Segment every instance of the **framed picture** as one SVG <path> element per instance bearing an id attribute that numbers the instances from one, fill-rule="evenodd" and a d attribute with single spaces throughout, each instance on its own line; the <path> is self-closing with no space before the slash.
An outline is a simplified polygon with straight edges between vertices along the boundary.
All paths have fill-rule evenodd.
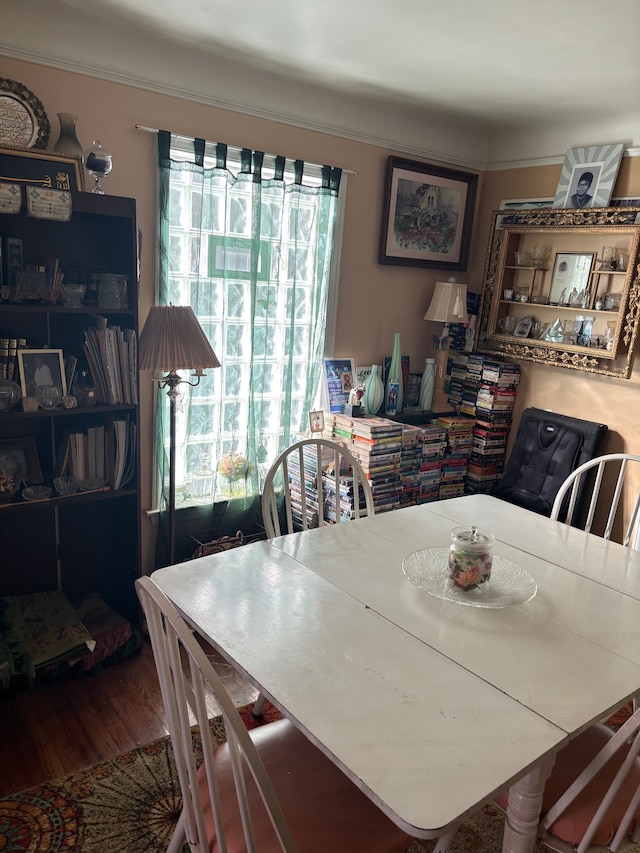
<path id="1" fill-rule="evenodd" d="M 531 330 L 533 323 L 532 319 L 529 315 L 520 320 L 517 324 L 513 334 L 516 337 L 527 337 Z"/>
<path id="2" fill-rule="evenodd" d="M 0 471 L 11 469 L 19 475 L 28 485 L 41 483 L 43 478 L 35 443 L 32 436 L 25 437 L 0 439 Z"/>
<path id="3" fill-rule="evenodd" d="M 355 375 L 354 360 L 349 358 L 343 359 L 331 359 L 324 359 L 324 367 L 325 383 L 328 399 L 329 411 L 340 413 L 344 411 L 344 407 L 348 402 L 349 394 L 355 386 Z"/>
<path id="4" fill-rule="evenodd" d="M 41 385 L 53 385 L 60 389 L 62 396 L 67 396 L 67 389 L 63 353 L 61 349 L 24 349 L 18 351 L 18 364 L 21 388 L 23 397 L 35 397 L 37 387 Z"/>
<path id="5" fill-rule="evenodd" d="M 56 190 L 84 190 L 84 171 L 81 158 L 57 153 L 40 151 L 33 148 L 23 150 L 0 148 L 0 172 L 1 180 L 24 185 L 28 187 L 37 187 Z"/>
<path id="6" fill-rule="evenodd" d="M 591 273 L 595 259 L 597 253 L 579 253 L 564 252 L 556 253 L 552 275 L 549 297 L 549 303 L 559 305 L 572 305 L 579 307 L 587 304 Z"/>
<path id="7" fill-rule="evenodd" d="M 525 210 L 552 207 L 553 198 L 548 197 L 539 197 L 528 199 L 502 199 L 499 206 L 499 210 Z M 512 223 L 512 219 L 508 213 L 496 217 L 496 221 L 495 230 L 497 231 Z"/>
<path id="8" fill-rule="evenodd" d="M 567 150 L 553 204 L 553 208 L 578 208 L 605 207 L 609 205 L 623 152 L 624 143 L 575 148 Z"/>
<path id="9" fill-rule="evenodd" d="M 379 262 L 385 264 L 427 267 L 436 269 L 465 270 L 467 266 L 478 179 L 477 175 L 395 157 L 388 157 L 383 207 Z"/>
<path id="10" fill-rule="evenodd" d="M 315 410 L 309 412 L 309 427 L 312 434 L 321 432 L 325 429 L 324 410 Z"/>

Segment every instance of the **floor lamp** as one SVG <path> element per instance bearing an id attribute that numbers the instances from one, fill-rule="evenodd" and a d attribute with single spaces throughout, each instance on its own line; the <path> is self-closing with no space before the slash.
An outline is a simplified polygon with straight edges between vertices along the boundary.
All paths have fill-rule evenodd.
<path id="1" fill-rule="evenodd" d="M 175 478 L 176 406 L 179 385 L 184 383 L 196 387 L 205 374 L 203 369 L 220 367 L 220 363 L 190 306 L 169 306 L 152 306 L 140 336 L 139 347 L 139 370 L 149 370 L 161 372 L 166 375 L 152 378 L 159 383 L 159 388 L 168 388 L 167 394 L 170 406 L 169 487 L 168 507 L 169 511 L 169 534 L 168 565 L 175 563 Z M 183 379 L 178 375 L 177 370 L 190 370 L 194 371 L 189 379 Z"/>
<path id="2" fill-rule="evenodd" d="M 433 296 L 423 319 L 443 323 L 443 332 L 440 337 L 434 336 L 434 347 L 436 351 L 436 370 L 433 399 L 431 409 L 435 413 L 450 411 L 451 407 L 448 402 L 448 396 L 444 391 L 450 342 L 449 329 L 449 323 L 467 323 L 467 285 L 456 282 L 455 278 L 449 278 L 448 282 L 436 282 Z"/>

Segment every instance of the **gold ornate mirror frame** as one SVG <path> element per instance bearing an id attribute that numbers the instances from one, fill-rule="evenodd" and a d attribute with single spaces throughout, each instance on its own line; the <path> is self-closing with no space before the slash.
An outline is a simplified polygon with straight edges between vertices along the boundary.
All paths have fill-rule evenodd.
<path id="1" fill-rule="evenodd" d="M 613 207 L 594 209 L 561 209 L 545 208 L 493 213 L 492 232 L 486 263 L 475 346 L 477 351 L 522 360 L 627 379 L 631 374 L 640 317 L 640 208 Z M 580 303 L 549 302 L 550 294 L 557 298 L 557 285 L 552 292 L 555 256 L 564 253 L 581 253 L 594 259 Z M 616 247 L 624 257 L 624 270 L 604 266 L 603 247 Z M 542 246 L 548 248 L 548 258 L 541 264 L 529 260 L 532 249 Z M 554 338 L 545 340 L 533 335 L 552 326 L 561 330 Z M 588 321 L 589 334 L 569 334 L 566 329 L 587 328 L 583 321 Z"/>

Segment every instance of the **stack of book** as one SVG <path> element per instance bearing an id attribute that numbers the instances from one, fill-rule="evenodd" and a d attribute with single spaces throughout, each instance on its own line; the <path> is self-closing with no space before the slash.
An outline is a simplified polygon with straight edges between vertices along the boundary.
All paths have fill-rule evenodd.
<path id="1" fill-rule="evenodd" d="M 372 488 L 374 505 L 376 513 L 399 508 L 401 491 L 400 464 L 402 449 L 403 424 L 380 417 L 355 418 L 351 422 L 352 442 L 349 449 L 360 463 Z"/>
<path id="2" fill-rule="evenodd" d="M 446 428 L 447 433 L 446 438 L 447 443 L 442 463 L 439 493 L 439 499 L 446 499 L 464 494 L 466 476 L 469 458 L 472 452 L 474 419 L 462 416 L 443 416 L 438 419 L 438 423 Z"/>
<path id="3" fill-rule="evenodd" d="M 422 454 L 418 478 L 419 488 L 417 503 L 421 504 L 439 499 L 439 493 L 442 464 L 446 448 L 447 431 L 445 427 L 437 423 L 433 423 L 421 428 L 422 436 Z"/>
<path id="4" fill-rule="evenodd" d="M 448 380 L 449 384 L 448 399 L 452 407 L 456 411 L 461 411 L 461 407 L 463 399 L 464 382 L 467 375 L 467 364 L 469 357 L 466 353 L 460 352 L 453 352 L 450 357 L 448 364 Z"/>
<path id="5" fill-rule="evenodd" d="M 473 434 L 473 452 L 469 464 L 466 488 L 468 494 L 489 492 L 500 477 L 503 469 L 507 441 L 512 422 L 513 410 L 520 378 L 520 369 L 518 365 L 502 361 L 493 357 L 476 356 L 477 363 L 474 367 L 474 373 L 479 374 L 475 404 L 475 422 Z"/>
<path id="6" fill-rule="evenodd" d="M 422 428 L 418 426 L 403 425 L 401 458 L 400 459 L 400 472 L 401 484 L 400 503 L 401 507 L 414 505 L 418 502 L 420 466 L 422 459 Z"/>
<path id="7" fill-rule="evenodd" d="M 320 526 L 317 481 L 318 468 L 317 463 L 317 450 L 315 446 L 308 446 L 303 449 L 303 459 L 304 475 L 300 468 L 298 452 L 294 452 L 288 458 L 288 473 L 292 512 L 295 527 L 303 530 L 303 518 L 306 518 L 306 526 L 313 528 Z M 321 463 L 323 467 L 333 461 L 334 455 L 332 449 L 322 449 Z M 304 492 L 304 504 L 302 497 Z"/>
<path id="8" fill-rule="evenodd" d="M 84 352 L 101 402 L 108 404 L 137 404 L 137 343 L 135 330 L 108 324 L 106 318 L 96 315 L 96 328 L 87 328 L 84 333 Z"/>

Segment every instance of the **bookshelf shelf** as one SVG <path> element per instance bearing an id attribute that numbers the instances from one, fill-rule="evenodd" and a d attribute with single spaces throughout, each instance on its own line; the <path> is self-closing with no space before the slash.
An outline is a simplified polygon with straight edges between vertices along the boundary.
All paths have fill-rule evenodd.
<path id="1" fill-rule="evenodd" d="M 76 359 L 75 376 L 85 370 L 99 391 L 97 405 L 30 411 L 17 410 L 0 414 L 0 448 L 12 440 L 32 443 L 42 472 L 42 482 L 53 487 L 53 480 L 59 473 L 80 473 L 69 469 L 80 453 L 85 457 L 79 464 L 91 467 L 83 476 L 92 476 L 92 467 L 102 465 L 110 490 L 59 497 L 54 488 L 50 499 L 28 503 L 21 498 L 21 489 L 13 496 L 0 493 L 0 537 L 3 542 L 3 557 L 0 572 L 0 596 L 22 595 L 60 588 L 72 602 L 96 590 L 110 607 L 135 622 L 138 618 L 138 607 L 133 584 L 140 571 L 140 500 L 138 379 L 136 345 L 138 330 L 138 272 L 136 211 L 134 199 L 72 192 L 72 215 L 69 223 L 27 217 L 24 203 L 20 214 L 0 214 L 0 244 L 4 250 L 7 239 L 22 241 L 22 267 L 44 265 L 44 258 L 56 258 L 64 275 L 81 276 L 87 283 L 94 274 L 110 273 L 127 276 L 127 308 L 111 309 L 88 304 L 75 308 L 54 302 L 34 304 L 11 302 L 5 286 L 0 304 L 0 338 L 26 339 L 26 349 L 50 348 Z M 96 374 L 86 349 L 87 331 L 100 328 L 113 329 L 121 372 L 109 395 L 102 394 Z M 78 435 L 75 459 L 71 461 L 71 436 Z M 125 471 L 120 488 L 115 488 L 118 468 Z M 118 466 L 118 434 L 124 461 Z M 2 283 L 7 286 L 8 270 L 4 265 Z M 120 339 L 127 339 L 128 347 L 120 347 Z M 11 378 L 20 385 L 17 370 Z"/>

